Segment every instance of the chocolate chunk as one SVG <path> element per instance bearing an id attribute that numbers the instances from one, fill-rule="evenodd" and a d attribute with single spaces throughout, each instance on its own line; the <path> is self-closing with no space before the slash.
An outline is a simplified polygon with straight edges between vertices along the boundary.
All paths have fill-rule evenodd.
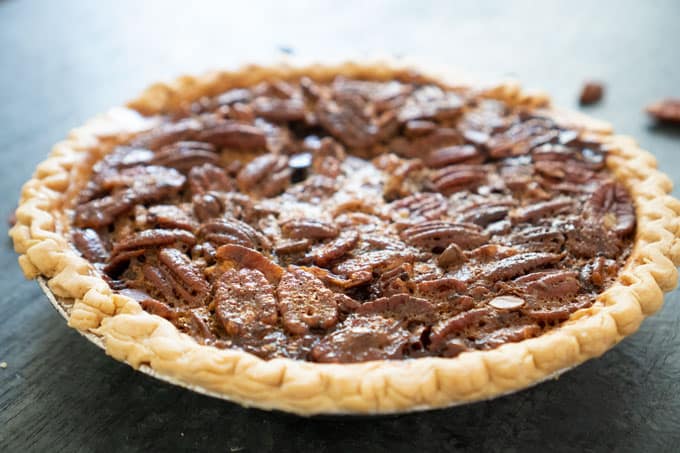
<path id="1" fill-rule="evenodd" d="M 323 285 L 321 281 L 312 274 L 300 268 L 290 268 L 283 275 L 276 291 L 283 324 L 286 330 L 294 334 L 303 334 L 308 332 L 312 329 L 331 329 L 338 321 L 338 309 L 334 293 Z"/>

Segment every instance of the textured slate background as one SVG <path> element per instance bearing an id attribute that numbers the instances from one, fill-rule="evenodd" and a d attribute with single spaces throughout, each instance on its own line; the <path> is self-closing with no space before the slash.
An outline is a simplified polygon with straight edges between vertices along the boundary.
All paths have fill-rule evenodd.
<path id="1" fill-rule="evenodd" d="M 574 107 L 581 80 L 593 77 L 606 81 L 608 89 L 604 102 L 586 111 L 613 122 L 619 132 L 632 134 L 658 157 L 661 167 L 679 183 L 680 128 L 653 126 L 640 110 L 647 102 L 667 94 L 680 95 L 680 59 L 678 55 L 680 3 L 676 1 L 639 1 L 487 2 L 477 5 L 442 2 L 280 2 L 265 4 L 254 1 L 234 3 L 135 1 L 100 2 L 0 0 L 0 213 L 5 217 L 13 208 L 21 186 L 55 141 L 92 115 L 126 100 L 155 79 L 167 79 L 183 73 L 277 58 L 283 46 L 307 58 L 384 54 L 417 55 L 445 62 L 480 75 L 516 75 L 528 86 L 550 90 L 559 106 Z M 8 239 L 0 241 L 0 359 L 9 365 L 0 371 L 0 451 L 147 451 L 151 449 L 198 449 L 224 451 L 407 451 L 492 450 L 515 451 L 677 451 L 680 438 L 680 293 L 667 294 L 665 308 L 646 322 L 638 332 L 598 360 L 591 361 L 553 382 L 490 402 L 422 414 L 372 419 L 309 419 L 245 409 L 152 380 L 111 359 L 66 326 L 33 282 L 24 282 Z"/>

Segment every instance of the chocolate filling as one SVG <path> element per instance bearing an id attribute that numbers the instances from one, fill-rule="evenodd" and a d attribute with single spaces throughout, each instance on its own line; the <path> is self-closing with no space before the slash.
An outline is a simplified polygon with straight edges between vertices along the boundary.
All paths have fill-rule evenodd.
<path id="1" fill-rule="evenodd" d="M 234 90 L 195 102 L 183 111 L 166 117 L 161 125 L 117 147 L 98 164 L 74 207 L 72 238 L 74 246 L 101 271 L 113 289 L 137 299 L 146 311 L 164 317 L 200 342 L 223 348 L 239 348 L 265 358 L 283 357 L 322 362 L 349 362 L 429 356 L 451 357 L 468 350 L 486 349 L 540 335 L 569 318 L 570 313 L 593 304 L 597 296 L 612 283 L 630 253 L 636 217 L 630 195 L 605 168 L 606 152 L 599 145 L 528 110 L 477 96 L 470 90 L 446 89 L 418 78 L 378 82 L 337 78 L 330 83 L 277 81 Z"/>

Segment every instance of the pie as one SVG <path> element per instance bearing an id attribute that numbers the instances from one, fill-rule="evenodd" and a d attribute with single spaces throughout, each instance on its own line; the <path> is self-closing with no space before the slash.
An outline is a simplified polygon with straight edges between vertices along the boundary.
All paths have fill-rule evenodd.
<path id="1" fill-rule="evenodd" d="M 300 413 L 391 413 L 442 407 L 496 396 L 530 386 L 602 353 L 636 330 L 644 318 L 660 308 L 664 292 L 675 287 L 680 256 L 679 225 L 680 202 L 670 196 L 670 178 L 656 170 L 656 161 L 629 138 L 613 135 L 608 124 L 551 107 L 546 95 L 525 93 L 516 85 L 474 86 L 393 63 L 351 63 L 335 66 L 252 66 L 154 85 L 127 105 L 93 119 L 56 146 L 24 188 L 11 233 L 25 276 L 48 279 L 50 292 L 67 308 L 69 325 L 100 340 L 108 354 L 135 367 L 150 367 L 158 376 L 247 405 Z"/>

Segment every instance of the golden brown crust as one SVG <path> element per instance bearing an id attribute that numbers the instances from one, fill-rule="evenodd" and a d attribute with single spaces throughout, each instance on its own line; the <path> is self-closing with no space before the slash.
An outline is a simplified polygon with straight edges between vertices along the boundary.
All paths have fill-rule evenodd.
<path id="1" fill-rule="evenodd" d="M 611 135 L 610 125 L 577 114 L 549 108 L 546 95 L 524 93 L 516 84 L 506 83 L 479 90 L 482 95 L 536 108 L 560 122 L 579 127 L 607 145 L 610 151 L 606 164 L 633 195 L 638 223 L 633 252 L 615 284 L 599 296 L 597 304 L 574 313 L 565 324 L 539 337 L 505 345 L 490 351 L 466 352 L 453 359 L 429 357 L 403 361 L 377 361 L 354 364 L 322 364 L 284 359 L 265 361 L 245 352 L 202 346 L 164 319 L 144 312 L 136 301 L 113 293 L 91 265 L 72 249 L 62 230 L 66 216 L 62 207 L 87 176 L 88 165 L 110 149 L 116 138 L 152 127 L 155 115 L 171 112 L 202 96 L 216 94 L 231 87 L 251 85 L 275 77 L 290 79 L 306 75 L 318 80 L 327 80 L 338 74 L 384 80 L 413 70 L 407 66 L 382 63 L 348 63 L 336 66 L 249 66 L 233 72 L 216 72 L 200 77 L 183 77 L 169 84 L 155 84 L 125 108 L 116 108 L 71 132 L 67 140 L 57 144 L 22 190 L 16 225 L 10 230 L 23 272 L 29 278 L 44 277 L 53 296 L 67 309 L 69 324 L 103 346 L 109 355 L 171 382 L 246 405 L 305 414 L 326 413 L 391 413 L 442 407 L 493 397 L 529 386 L 599 355 L 636 330 L 643 319 L 658 310 L 663 302 L 663 292 L 675 288 L 680 257 L 680 202 L 670 196 L 671 180 L 656 169 L 656 160 L 628 137 Z M 440 74 L 435 79 L 456 85 Z"/>

